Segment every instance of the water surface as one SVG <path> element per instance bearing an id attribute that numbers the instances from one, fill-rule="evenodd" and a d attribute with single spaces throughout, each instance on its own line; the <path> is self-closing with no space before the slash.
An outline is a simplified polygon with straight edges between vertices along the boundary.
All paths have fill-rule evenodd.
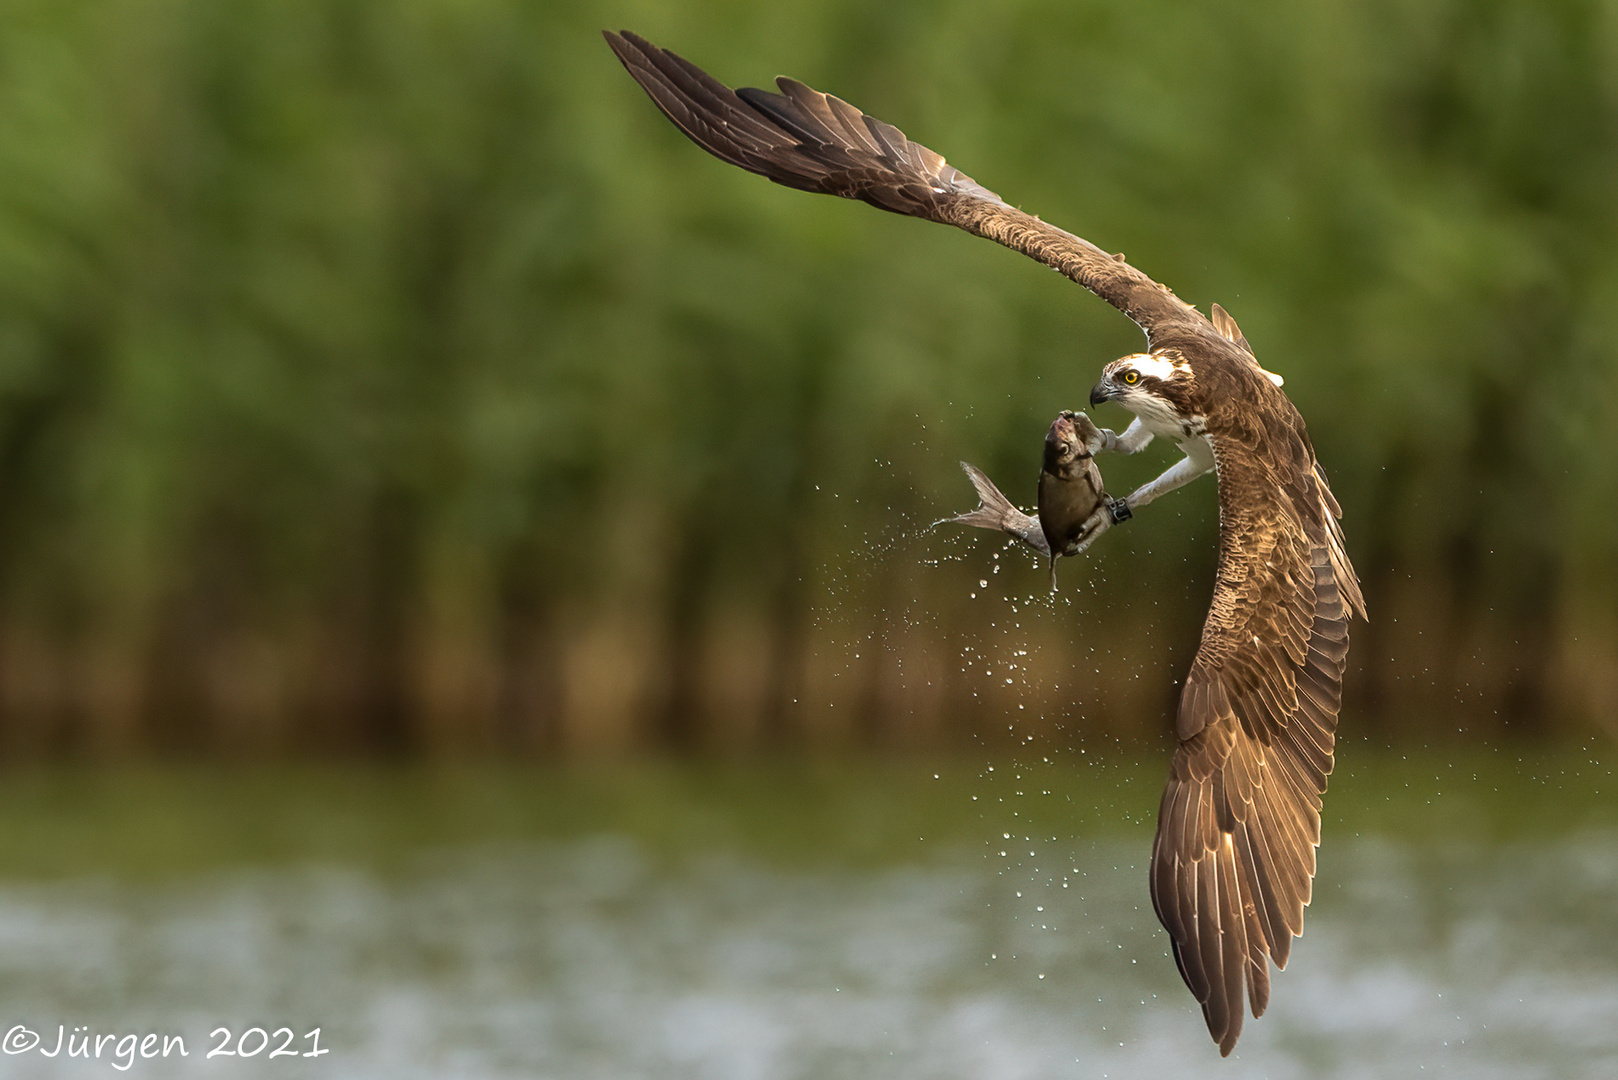
<path id="1" fill-rule="evenodd" d="M 646 766 L 567 773 L 472 767 L 452 771 L 264 770 L 230 776 L 200 770 L 14 775 L 0 807 L 15 824 L 0 854 L 0 1020 L 55 1036 L 57 1024 L 115 1034 L 182 1034 L 191 1056 L 133 1062 L 130 1075 L 642 1078 L 996 1078 L 1227 1075 L 1233 1077 L 1610 1077 L 1618 1074 L 1618 831 L 1603 766 L 1582 751 L 1527 756 L 1497 752 L 1458 762 L 1454 754 L 1364 756 L 1334 781 L 1315 904 L 1265 1018 L 1250 1022 L 1232 1060 L 1222 1063 L 1170 961 L 1144 889 L 1158 766 L 866 764 L 782 769 Z M 214 1028 L 322 1030 L 323 1057 L 204 1058 Z M 37 1049 L 1 1059 L 7 1077 L 114 1075 L 109 1043 L 101 1061 L 43 1057 Z"/>

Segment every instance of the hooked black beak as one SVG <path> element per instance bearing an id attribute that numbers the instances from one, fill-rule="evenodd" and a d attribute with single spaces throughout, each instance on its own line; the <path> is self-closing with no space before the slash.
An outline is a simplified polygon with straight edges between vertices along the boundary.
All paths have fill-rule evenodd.
<path id="1" fill-rule="evenodd" d="M 1104 389 L 1104 383 L 1098 382 L 1092 389 L 1089 400 L 1092 407 L 1111 399 L 1111 394 Z"/>

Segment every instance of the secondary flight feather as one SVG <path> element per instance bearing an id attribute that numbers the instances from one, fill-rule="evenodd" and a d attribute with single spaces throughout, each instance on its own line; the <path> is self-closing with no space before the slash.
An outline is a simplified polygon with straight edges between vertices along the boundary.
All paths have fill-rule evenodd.
<path id="1" fill-rule="evenodd" d="M 1270 1000 L 1270 963 L 1284 968 L 1311 896 L 1323 793 L 1332 766 L 1350 617 L 1365 617 L 1363 597 L 1344 545 L 1340 509 L 1317 462 L 1302 418 L 1227 312 L 1215 304 L 1209 319 L 1123 259 L 1016 208 L 892 126 L 790 78 L 777 79 L 778 92 L 729 88 L 694 65 L 632 33 L 606 33 L 606 39 L 625 67 L 669 119 L 694 142 L 721 160 L 797 189 L 861 200 L 882 209 L 947 224 L 995 241 L 1054 268 L 1121 311 L 1145 331 L 1148 350 L 1105 364 L 1090 404 L 1118 403 L 1136 415 L 1122 435 L 1103 429 L 1100 450 L 1134 454 L 1160 435 L 1177 443 L 1185 456 L 1123 500 L 1102 500 L 1071 536 L 1075 553 L 1167 491 L 1218 468 L 1220 520 L 1217 578 L 1200 645 L 1185 683 L 1176 719 L 1177 746 L 1161 806 L 1150 871 L 1150 894 L 1181 973 L 1223 1054 L 1235 1047 L 1248 1009 L 1257 1018 Z"/>

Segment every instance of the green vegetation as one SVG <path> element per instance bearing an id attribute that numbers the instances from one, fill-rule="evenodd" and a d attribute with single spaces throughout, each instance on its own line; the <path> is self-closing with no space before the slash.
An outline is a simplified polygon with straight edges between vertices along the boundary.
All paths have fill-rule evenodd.
<path id="1" fill-rule="evenodd" d="M 1081 404 L 1101 362 L 1139 346 L 1136 331 L 1109 308 L 1024 259 L 951 231 L 781 189 L 706 158 L 657 115 L 598 38 L 602 26 L 628 25 L 738 84 L 789 72 L 895 123 L 1016 203 L 1119 251 L 1197 305 L 1225 304 L 1303 410 L 1341 500 L 1374 621 L 1356 633 L 1349 722 L 1403 733 L 1613 727 L 1618 690 L 1618 358 L 1618 9 L 1610 2 L 1138 3 L 687 5 L 345 0 L 15 2 L 0 7 L 0 745 L 10 757 L 75 751 L 592 753 L 641 746 L 951 745 L 1043 733 L 1142 740 L 1158 734 L 1212 584 L 1212 484 L 1178 494 L 1065 570 L 1062 601 L 1025 607 L 1041 576 L 1018 558 L 976 599 L 994 544 L 920 528 L 971 501 L 954 461 L 969 458 L 1027 499 L 1042 429 L 1059 408 Z M 1119 489 L 1160 470 L 1167 452 L 1103 465 Z"/>
<path id="2" fill-rule="evenodd" d="M 325 863 L 401 871 L 438 851 L 471 845 L 566 842 L 602 835 L 627 835 L 655 857 L 679 861 L 729 852 L 790 864 L 882 865 L 956 857 L 1000 844 L 1004 833 L 1065 845 L 1138 832 L 1143 854 L 1151 839 L 1166 762 L 1127 756 L 1118 760 L 999 758 L 990 761 L 875 759 L 846 762 L 675 763 L 670 760 L 563 766 L 443 765 L 61 766 L 7 771 L 0 786 L 0 880 L 50 879 L 100 875 L 140 879 L 253 867 Z M 1328 839 L 1363 834 L 1434 849 L 1561 837 L 1618 828 L 1610 763 L 1574 746 L 1428 747 L 1396 751 L 1359 744 L 1348 746 L 1326 802 L 1325 834 Z"/>

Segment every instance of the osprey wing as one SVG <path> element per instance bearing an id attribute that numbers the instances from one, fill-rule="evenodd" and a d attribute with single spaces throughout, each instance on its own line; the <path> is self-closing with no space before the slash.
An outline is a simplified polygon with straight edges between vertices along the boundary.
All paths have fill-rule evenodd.
<path id="1" fill-rule="evenodd" d="M 789 187 L 865 201 L 885 210 L 952 225 L 1012 248 L 1055 269 L 1126 313 L 1149 337 L 1166 325 L 1208 325 L 1201 314 L 1122 259 L 1017 209 L 899 131 L 840 100 L 785 77 L 777 79 L 778 94 L 754 88 L 733 90 L 682 58 L 626 31 L 603 35 L 626 69 L 670 120 L 696 144 L 722 160 Z"/>
<path id="2" fill-rule="evenodd" d="M 1171 936 L 1174 957 L 1224 1055 L 1231 1051 L 1243 1026 L 1244 987 L 1255 1018 L 1263 1013 L 1269 998 L 1269 959 L 1283 969 L 1311 896 L 1323 793 L 1331 770 L 1350 615 L 1364 615 L 1363 600 L 1338 527 L 1339 508 L 1315 462 L 1296 411 L 1277 393 L 1279 411 L 1249 431 L 1254 440 L 1213 438 L 1219 473 L 1220 556 L 1213 600 L 1180 703 L 1177 721 L 1179 745 L 1163 797 L 1151 868 L 1151 891 L 1157 915 Z"/>

